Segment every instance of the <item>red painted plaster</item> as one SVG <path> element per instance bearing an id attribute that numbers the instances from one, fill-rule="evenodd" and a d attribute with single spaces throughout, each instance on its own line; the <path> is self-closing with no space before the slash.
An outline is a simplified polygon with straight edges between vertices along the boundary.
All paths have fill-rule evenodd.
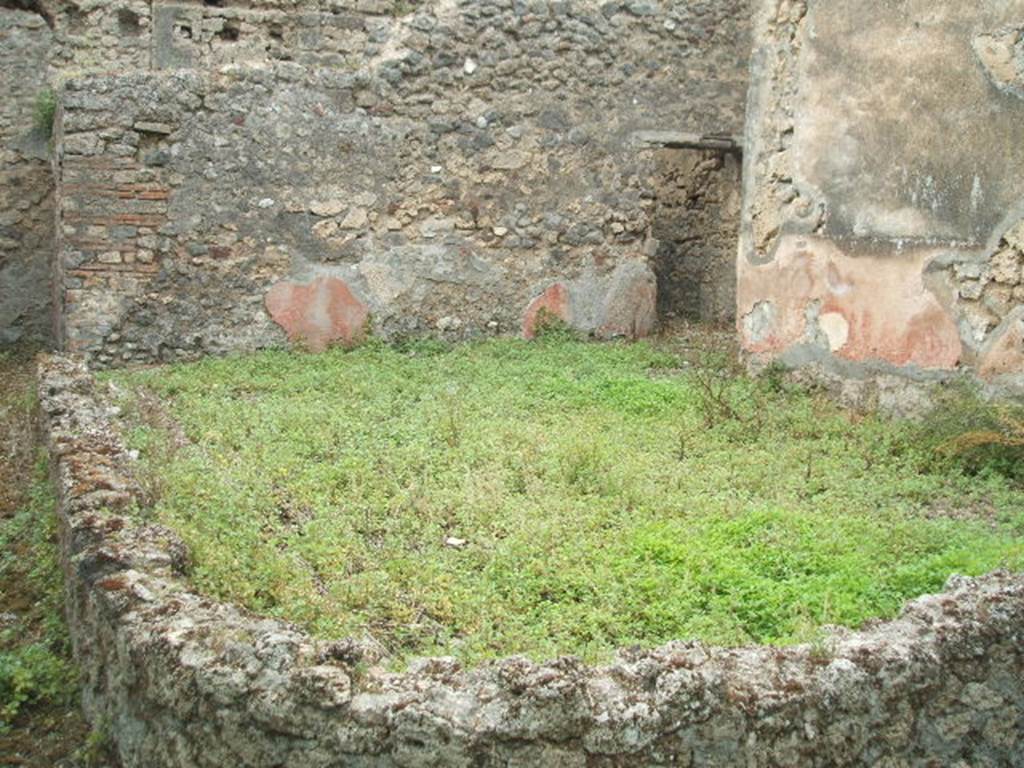
<path id="1" fill-rule="evenodd" d="M 782 239 L 774 261 L 760 266 L 741 261 L 738 277 L 739 330 L 742 346 L 751 353 L 773 355 L 808 340 L 807 316 L 817 302 L 819 317 L 832 313 L 843 318 L 849 330 L 832 351 L 834 355 L 852 361 L 882 360 L 899 366 L 914 365 L 928 369 L 953 369 L 962 355 L 962 344 L 954 318 L 922 281 L 926 264 L 938 253 L 932 248 L 921 248 L 852 255 L 843 252 L 837 244 L 821 238 L 788 235 Z M 744 319 L 761 303 L 771 304 L 770 322 L 761 328 L 751 328 Z"/>
<path id="2" fill-rule="evenodd" d="M 355 296 L 343 280 L 332 277 L 320 277 L 307 284 L 303 284 L 287 281 L 274 285 L 267 294 L 265 300 L 267 308 L 275 322 L 285 329 L 291 341 L 303 344 L 313 351 L 322 351 L 335 342 L 349 346 L 363 339 L 369 314 L 366 305 Z"/>
<path id="3" fill-rule="evenodd" d="M 543 311 L 567 323 L 571 322 L 569 290 L 563 283 L 556 283 L 549 287 L 546 291 L 531 302 L 525 312 L 522 325 L 522 334 L 525 339 L 533 339 L 536 335 L 538 323 Z"/>

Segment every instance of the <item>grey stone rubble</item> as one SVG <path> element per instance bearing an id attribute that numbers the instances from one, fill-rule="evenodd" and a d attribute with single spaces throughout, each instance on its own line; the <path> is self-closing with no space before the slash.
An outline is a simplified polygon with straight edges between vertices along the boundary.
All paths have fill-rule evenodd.
<path id="1" fill-rule="evenodd" d="M 569 657 L 541 664 L 514 657 L 466 670 L 447 658 L 421 659 L 399 674 L 384 671 L 370 641 L 316 641 L 286 623 L 258 618 L 195 594 L 185 583 L 189 553 L 173 533 L 126 513 L 138 500 L 124 447 L 84 362 L 52 356 L 40 361 L 40 396 L 59 493 L 61 543 L 72 637 L 84 673 L 85 707 L 90 718 L 111 728 L 126 768 L 398 766 L 950 766 L 1024 766 L 1024 576 L 996 573 L 979 579 L 951 578 L 945 593 L 915 599 L 896 620 L 875 623 L 858 632 L 838 631 L 815 647 L 719 649 L 682 641 L 651 650 L 622 650 L 611 665 L 591 668 Z"/>

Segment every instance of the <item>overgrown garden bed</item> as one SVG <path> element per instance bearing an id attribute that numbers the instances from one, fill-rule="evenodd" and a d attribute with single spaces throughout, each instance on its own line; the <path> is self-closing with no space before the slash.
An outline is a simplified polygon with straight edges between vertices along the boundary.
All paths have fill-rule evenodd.
<path id="1" fill-rule="evenodd" d="M 542 659 L 570 653 L 601 662 L 617 647 L 695 638 L 717 644 L 814 642 L 823 625 L 857 626 L 869 619 L 894 616 L 907 599 L 940 589 L 948 576 L 1024 567 L 1024 489 L 1006 452 L 955 456 L 941 449 L 959 427 L 955 414 L 921 425 L 844 412 L 819 395 L 787 386 L 776 376 L 748 379 L 706 357 L 693 363 L 667 345 L 589 345 L 556 335 L 533 344 L 507 340 L 461 345 L 370 346 L 316 356 L 282 351 L 108 375 L 149 501 L 139 512 L 178 531 L 192 551 L 191 580 L 203 592 L 303 626 L 322 637 L 369 636 L 397 663 L 411 656 L 450 654 L 468 662 L 519 653 Z"/>

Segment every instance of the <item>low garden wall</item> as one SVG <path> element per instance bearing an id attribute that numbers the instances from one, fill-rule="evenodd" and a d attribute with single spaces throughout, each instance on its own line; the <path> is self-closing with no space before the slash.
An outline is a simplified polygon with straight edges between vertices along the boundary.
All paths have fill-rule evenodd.
<path id="1" fill-rule="evenodd" d="M 777 766 L 920 765 L 1023 766 L 1024 757 L 1024 576 L 997 573 L 978 579 L 952 578 L 944 594 L 923 597 L 909 604 L 899 618 L 854 632 L 839 630 L 817 646 L 720 649 L 682 641 L 652 650 L 624 650 L 606 667 L 588 667 L 569 657 L 541 664 L 514 657 L 467 670 L 445 657 L 417 661 L 402 673 L 387 672 L 367 640 L 316 641 L 286 622 L 262 619 L 195 594 L 187 584 L 188 552 L 174 533 L 145 520 L 124 447 L 88 369 L 79 361 L 54 356 L 40 362 L 40 397 L 59 494 L 62 557 L 67 585 L 70 629 L 83 676 L 84 705 L 90 720 L 110 732 L 125 766 L 290 766 Z"/>

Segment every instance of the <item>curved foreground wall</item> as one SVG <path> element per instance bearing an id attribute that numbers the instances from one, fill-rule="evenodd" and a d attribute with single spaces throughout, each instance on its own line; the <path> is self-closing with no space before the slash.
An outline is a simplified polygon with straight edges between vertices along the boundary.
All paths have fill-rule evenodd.
<path id="1" fill-rule="evenodd" d="M 343 767 L 362 766 L 1024 766 L 1024 577 L 998 573 L 976 580 L 953 578 L 946 593 L 914 600 L 897 620 L 838 635 L 821 647 L 718 649 L 680 641 L 652 651 L 623 651 L 610 667 L 592 668 L 567 658 L 540 665 L 515 657 L 465 671 L 449 658 L 422 660 L 400 675 L 377 670 L 371 652 L 357 641 L 317 642 L 284 622 L 260 619 L 192 593 L 183 579 L 189 555 L 174 533 L 123 514 L 136 498 L 125 454 L 84 364 L 55 357 L 41 362 L 40 391 L 60 497 L 61 534 L 71 630 L 84 681 L 87 716 L 111 730 L 126 768 L 173 766 Z"/>

